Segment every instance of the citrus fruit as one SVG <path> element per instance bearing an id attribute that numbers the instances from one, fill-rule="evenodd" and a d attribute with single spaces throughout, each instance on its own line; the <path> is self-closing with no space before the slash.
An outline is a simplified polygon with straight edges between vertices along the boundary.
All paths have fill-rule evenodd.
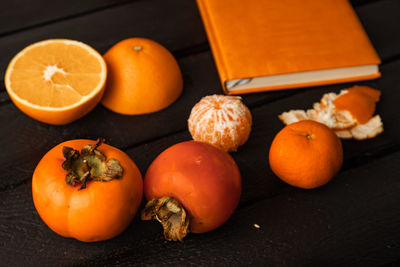
<path id="1" fill-rule="evenodd" d="M 269 163 L 272 170 L 281 180 L 293 186 L 306 189 L 316 188 L 325 184 L 333 178 L 341 168 L 343 160 L 343 152 L 340 139 L 325 125 L 321 123 L 309 120 L 304 120 L 286 126 L 276 135 L 271 145 L 269 153 Z"/>
<path id="2" fill-rule="evenodd" d="M 240 97 L 220 95 L 213 95 L 204 97 L 192 108 L 190 116 L 188 120 L 188 128 L 194 140 L 209 143 L 226 151 L 236 151 L 239 146 L 244 144 L 247 140 L 251 131 L 252 119 L 250 111 L 242 102 Z"/>
<path id="3" fill-rule="evenodd" d="M 59 125 L 69 123 L 83 116 L 93 109 L 101 99 L 104 89 L 106 77 L 106 65 L 101 55 L 88 45 L 78 41 L 63 39 L 51 39 L 32 44 L 20 51 L 9 63 L 5 76 L 5 86 L 10 97 L 16 106 L 27 115 L 42 122 Z"/>
<path id="4" fill-rule="evenodd" d="M 171 53 L 161 45 L 149 39 L 141 38 L 130 38 L 119 42 L 112 47 L 103 55 L 108 68 L 108 75 L 105 94 L 102 100 L 102 104 L 109 109 L 115 112 L 128 115 L 135 115 L 155 112 L 165 108 L 170 105 L 180 96 L 183 86 L 183 82 L 181 72 L 177 62 Z"/>

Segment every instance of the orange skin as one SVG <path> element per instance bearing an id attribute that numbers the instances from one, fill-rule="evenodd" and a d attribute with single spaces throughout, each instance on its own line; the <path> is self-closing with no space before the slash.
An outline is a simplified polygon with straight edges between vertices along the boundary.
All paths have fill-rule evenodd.
<path id="1" fill-rule="evenodd" d="M 147 200 L 158 198 L 165 196 L 170 196 L 176 199 L 182 204 L 189 215 L 190 221 L 190 231 L 196 233 L 201 233 L 210 231 L 220 226 L 227 221 L 237 207 L 241 193 L 241 178 L 239 170 L 234 160 L 228 153 L 209 144 L 195 141 L 187 141 L 175 145 L 162 152 L 153 162 L 150 166 L 145 176 L 144 185 L 144 192 Z"/>
<path id="2" fill-rule="evenodd" d="M 171 53 L 161 45 L 149 39 L 143 38 L 129 38 L 119 42 L 109 49 L 104 55 L 107 66 L 108 73 L 105 92 L 102 100 L 102 104 L 109 109 L 115 112 L 128 115 L 135 115 L 155 112 L 165 108 L 170 105 L 179 97 L 182 92 L 183 86 L 183 81 L 181 72 L 177 62 Z"/>
<path id="3" fill-rule="evenodd" d="M 34 119 L 44 123 L 56 125 L 64 125 L 72 122 L 84 116 L 94 109 L 96 105 L 100 102 L 104 92 L 104 85 L 100 92 L 85 102 L 78 106 L 73 108 L 62 110 L 46 110 L 40 109 L 23 104 L 19 102 L 10 94 L 9 95 L 14 104 L 23 112 L 27 115 Z"/>
<path id="4" fill-rule="evenodd" d="M 64 160 L 62 148 L 68 146 L 80 151 L 83 146 L 97 143 L 91 140 L 70 140 L 57 145 L 52 149 L 41 159 L 34 172 L 32 182 L 32 192 L 34 204 L 42 220 L 55 232 L 65 237 L 72 237 L 85 242 L 101 241 L 115 237 L 127 227 L 137 212 L 142 199 L 142 190 L 143 186 L 142 177 L 137 167 L 127 154 L 113 147 L 103 143 L 98 149 L 108 158 L 113 158 L 119 161 L 124 170 L 122 178 L 106 182 L 98 181 L 88 181 L 86 189 L 78 190 L 80 186 L 68 186 L 65 181 L 66 172 L 61 165 Z"/>
<path id="5" fill-rule="evenodd" d="M 64 109 L 53 110 L 53 109 L 50 110 L 31 106 L 27 105 L 16 98 L 15 98 L 13 94 L 9 93 L 9 96 L 15 105 L 24 113 L 28 116 L 34 119 L 44 123 L 56 125 L 62 125 L 70 123 L 84 116 L 96 107 L 96 106 L 101 100 L 104 93 L 105 86 L 105 82 L 104 80 L 100 89 L 97 93 L 80 104 L 80 105 Z M 11 70 L 8 66 L 5 77 L 9 75 Z M 57 40 L 58 39 L 48 40 L 49 41 L 64 41 L 63 39 Z M 11 89 L 6 86 L 7 91 L 10 91 Z M 96 53 L 96 50 L 91 49 Z M 100 54 L 97 55 L 101 58 Z"/>
<path id="6" fill-rule="evenodd" d="M 380 91 L 366 86 L 355 86 L 348 89 L 348 93 L 341 95 L 332 102 L 337 110 L 347 110 L 355 117 L 359 124 L 363 124 L 369 121 L 375 111 L 376 106 L 376 102 L 379 101 L 380 95 Z"/>
<path id="7" fill-rule="evenodd" d="M 272 170 L 280 179 L 289 184 L 296 187 L 307 189 L 315 188 L 326 184 L 335 176 L 342 166 L 343 160 L 343 153 L 341 141 L 328 127 L 321 123 L 309 120 L 302 121 L 290 124 L 283 128 L 275 137 L 271 145 L 269 153 L 269 163 Z"/>

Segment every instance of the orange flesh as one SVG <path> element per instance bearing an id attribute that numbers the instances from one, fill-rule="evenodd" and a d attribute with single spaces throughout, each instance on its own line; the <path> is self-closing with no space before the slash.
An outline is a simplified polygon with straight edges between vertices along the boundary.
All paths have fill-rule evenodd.
<path id="1" fill-rule="evenodd" d="M 91 93 L 94 88 L 101 82 L 100 74 L 102 70 L 97 58 L 81 47 L 59 43 L 50 43 L 45 45 L 33 47 L 17 60 L 14 66 L 10 78 L 10 85 L 15 94 L 21 98 L 33 104 L 45 107 L 51 107 L 58 108 L 68 106 L 80 101 L 85 96 Z"/>
<path id="2" fill-rule="evenodd" d="M 380 95 L 380 91 L 364 86 L 355 86 L 349 89 L 348 88 L 348 93 L 342 95 L 336 98 L 333 102 L 337 110 L 348 110 L 355 118 L 361 125 L 369 121 L 375 111 L 376 102 L 379 100 Z"/>

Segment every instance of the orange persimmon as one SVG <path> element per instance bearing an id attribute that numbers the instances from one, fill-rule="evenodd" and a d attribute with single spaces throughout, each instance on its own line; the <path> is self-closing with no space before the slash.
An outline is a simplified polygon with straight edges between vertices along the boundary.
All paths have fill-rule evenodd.
<path id="1" fill-rule="evenodd" d="M 196 141 L 186 141 L 174 145 L 162 152 L 151 164 L 146 173 L 144 181 L 144 193 L 148 202 L 141 214 L 143 220 L 157 219 L 163 225 L 165 239 L 170 240 L 182 240 L 188 232 L 203 233 L 216 229 L 228 220 L 238 205 L 241 194 L 241 176 L 237 165 L 232 157 L 226 152 L 210 144 Z"/>
<path id="2" fill-rule="evenodd" d="M 42 220 L 55 232 L 65 237 L 72 237 L 85 242 L 101 241 L 112 238 L 121 233 L 129 224 L 138 210 L 142 197 L 143 183 L 141 174 L 137 167 L 127 154 L 114 147 L 90 140 L 84 140 L 80 139 L 63 142 L 52 149 L 41 159 L 34 172 L 32 182 L 32 192 L 34 204 Z"/>

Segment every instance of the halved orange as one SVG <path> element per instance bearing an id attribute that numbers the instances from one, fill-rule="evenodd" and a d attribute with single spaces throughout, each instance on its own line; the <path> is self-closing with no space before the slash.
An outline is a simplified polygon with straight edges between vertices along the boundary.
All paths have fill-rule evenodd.
<path id="1" fill-rule="evenodd" d="M 128 115 L 135 115 L 146 114 L 156 112 L 166 108 L 176 101 L 181 94 L 183 89 L 183 83 L 182 74 L 175 58 L 164 46 L 152 40 L 144 38 L 129 38 L 119 42 L 109 49 L 104 55 L 108 70 L 108 74 L 106 88 L 102 103 L 105 107 L 117 113 Z"/>
<path id="2" fill-rule="evenodd" d="M 22 50 L 10 61 L 5 74 L 5 86 L 10 97 L 16 106 L 27 115 L 39 121 L 51 124 L 60 125 L 69 123 L 83 116 L 93 109 L 101 99 L 104 91 L 107 71 L 105 62 L 101 55 L 93 48 L 81 42 L 65 39 L 51 39 L 32 44 Z"/>

